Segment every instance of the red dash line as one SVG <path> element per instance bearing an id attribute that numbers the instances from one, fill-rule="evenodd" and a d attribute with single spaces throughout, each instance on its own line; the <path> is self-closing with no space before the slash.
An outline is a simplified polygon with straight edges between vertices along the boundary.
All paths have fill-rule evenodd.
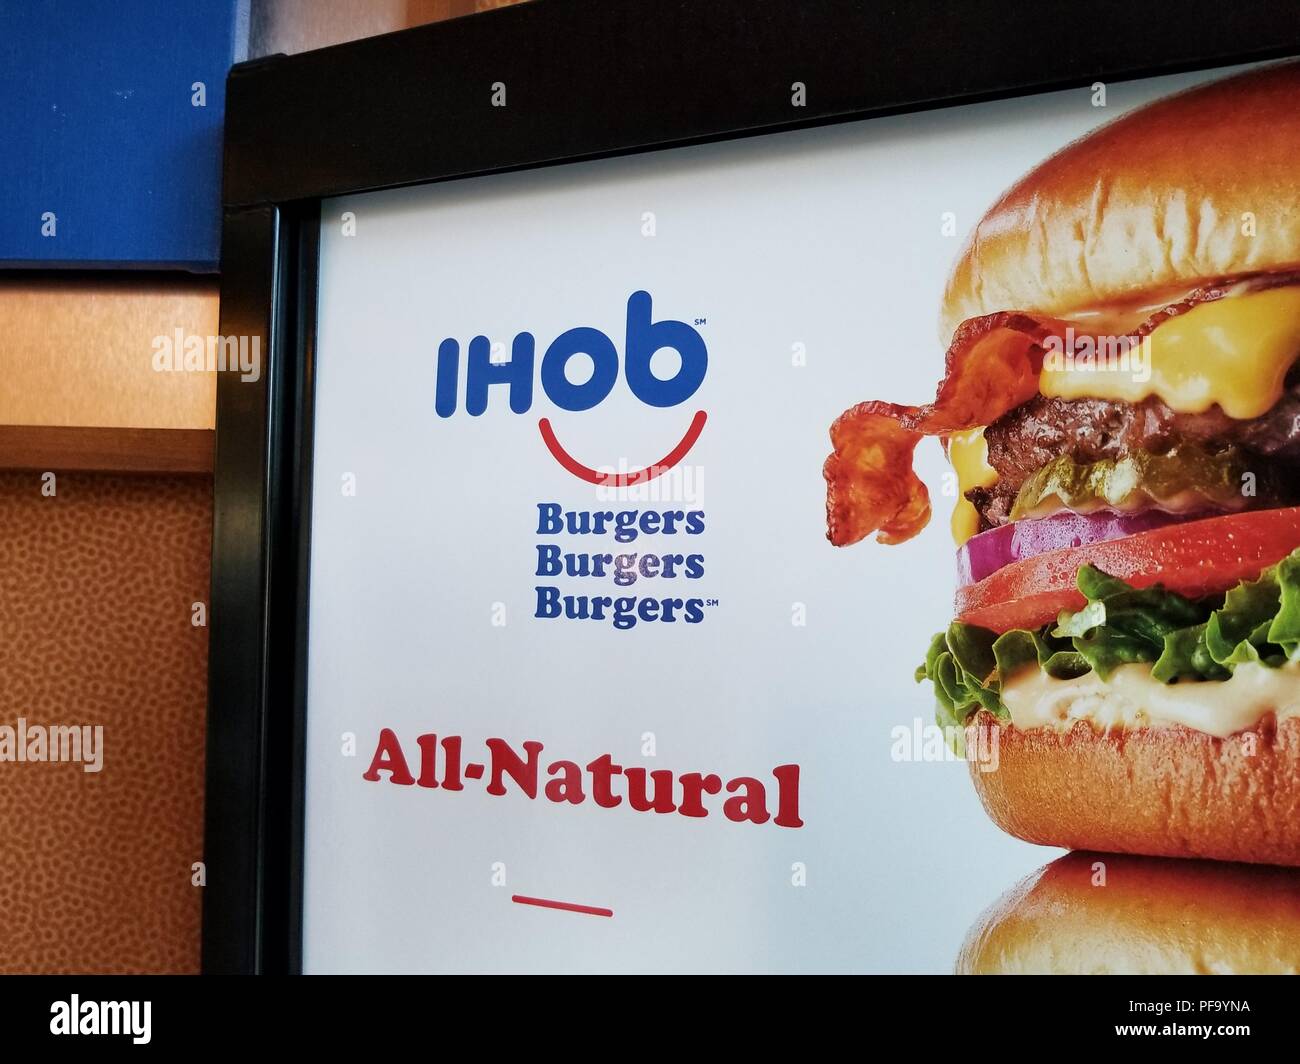
<path id="1" fill-rule="evenodd" d="M 611 909 L 518 895 L 513 895 L 511 900 L 515 903 L 606 917 L 613 917 L 613 909 Z"/>

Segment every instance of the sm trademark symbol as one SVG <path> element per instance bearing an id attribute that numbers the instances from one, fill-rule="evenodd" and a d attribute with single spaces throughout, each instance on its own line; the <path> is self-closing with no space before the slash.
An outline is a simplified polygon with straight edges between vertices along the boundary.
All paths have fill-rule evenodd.
<path id="1" fill-rule="evenodd" d="M 719 600 L 716 598 L 711 598 L 706 600 L 705 605 L 709 607 L 719 606 Z"/>
<path id="2" fill-rule="evenodd" d="M 707 318 L 697 318 L 693 321 L 695 326 L 701 326 L 707 324 Z"/>

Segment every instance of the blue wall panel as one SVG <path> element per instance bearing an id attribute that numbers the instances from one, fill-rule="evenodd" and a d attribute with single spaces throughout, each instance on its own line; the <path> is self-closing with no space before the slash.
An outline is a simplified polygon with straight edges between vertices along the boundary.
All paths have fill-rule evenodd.
<path id="1" fill-rule="evenodd" d="M 241 0 L 0 0 L 0 266 L 123 267 L 215 270 L 219 256 L 221 138 L 226 74 L 245 46 L 246 26 Z M 196 106 L 195 82 L 203 84 L 204 106 Z"/>

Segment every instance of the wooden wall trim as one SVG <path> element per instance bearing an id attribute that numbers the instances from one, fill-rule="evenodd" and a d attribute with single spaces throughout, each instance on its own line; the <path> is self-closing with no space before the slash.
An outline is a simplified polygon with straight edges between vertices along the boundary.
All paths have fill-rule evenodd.
<path id="1" fill-rule="evenodd" d="M 195 474 L 210 474 L 213 468 L 214 430 L 207 429 L 120 428 L 0 425 L 0 469 L 17 470 Z"/>
<path id="2" fill-rule="evenodd" d="M 5 382 L 0 389 L 0 424 L 209 429 L 214 427 L 216 371 L 204 369 L 181 370 L 187 345 L 197 337 L 207 346 L 218 331 L 219 298 L 217 279 L 130 271 L 57 271 L 0 273 L 0 362 Z"/>

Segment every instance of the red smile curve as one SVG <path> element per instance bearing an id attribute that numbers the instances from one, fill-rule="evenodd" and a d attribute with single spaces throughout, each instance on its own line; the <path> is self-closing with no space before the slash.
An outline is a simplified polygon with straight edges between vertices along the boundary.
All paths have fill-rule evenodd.
<path id="1" fill-rule="evenodd" d="M 624 487 L 652 480 L 666 472 L 682 460 L 698 440 L 707 418 L 706 412 L 701 410 L 696 412 L 686 432 L 680 441 L 661 461 L 632 472 L 624 473 L 603 473 L 580 463 L 569 454 L 559 442 L 548 418 L 541 418 L 538 424 L 543 440 L 553 457 L 568 471 L 580 479 L 599 486 Z"/>

